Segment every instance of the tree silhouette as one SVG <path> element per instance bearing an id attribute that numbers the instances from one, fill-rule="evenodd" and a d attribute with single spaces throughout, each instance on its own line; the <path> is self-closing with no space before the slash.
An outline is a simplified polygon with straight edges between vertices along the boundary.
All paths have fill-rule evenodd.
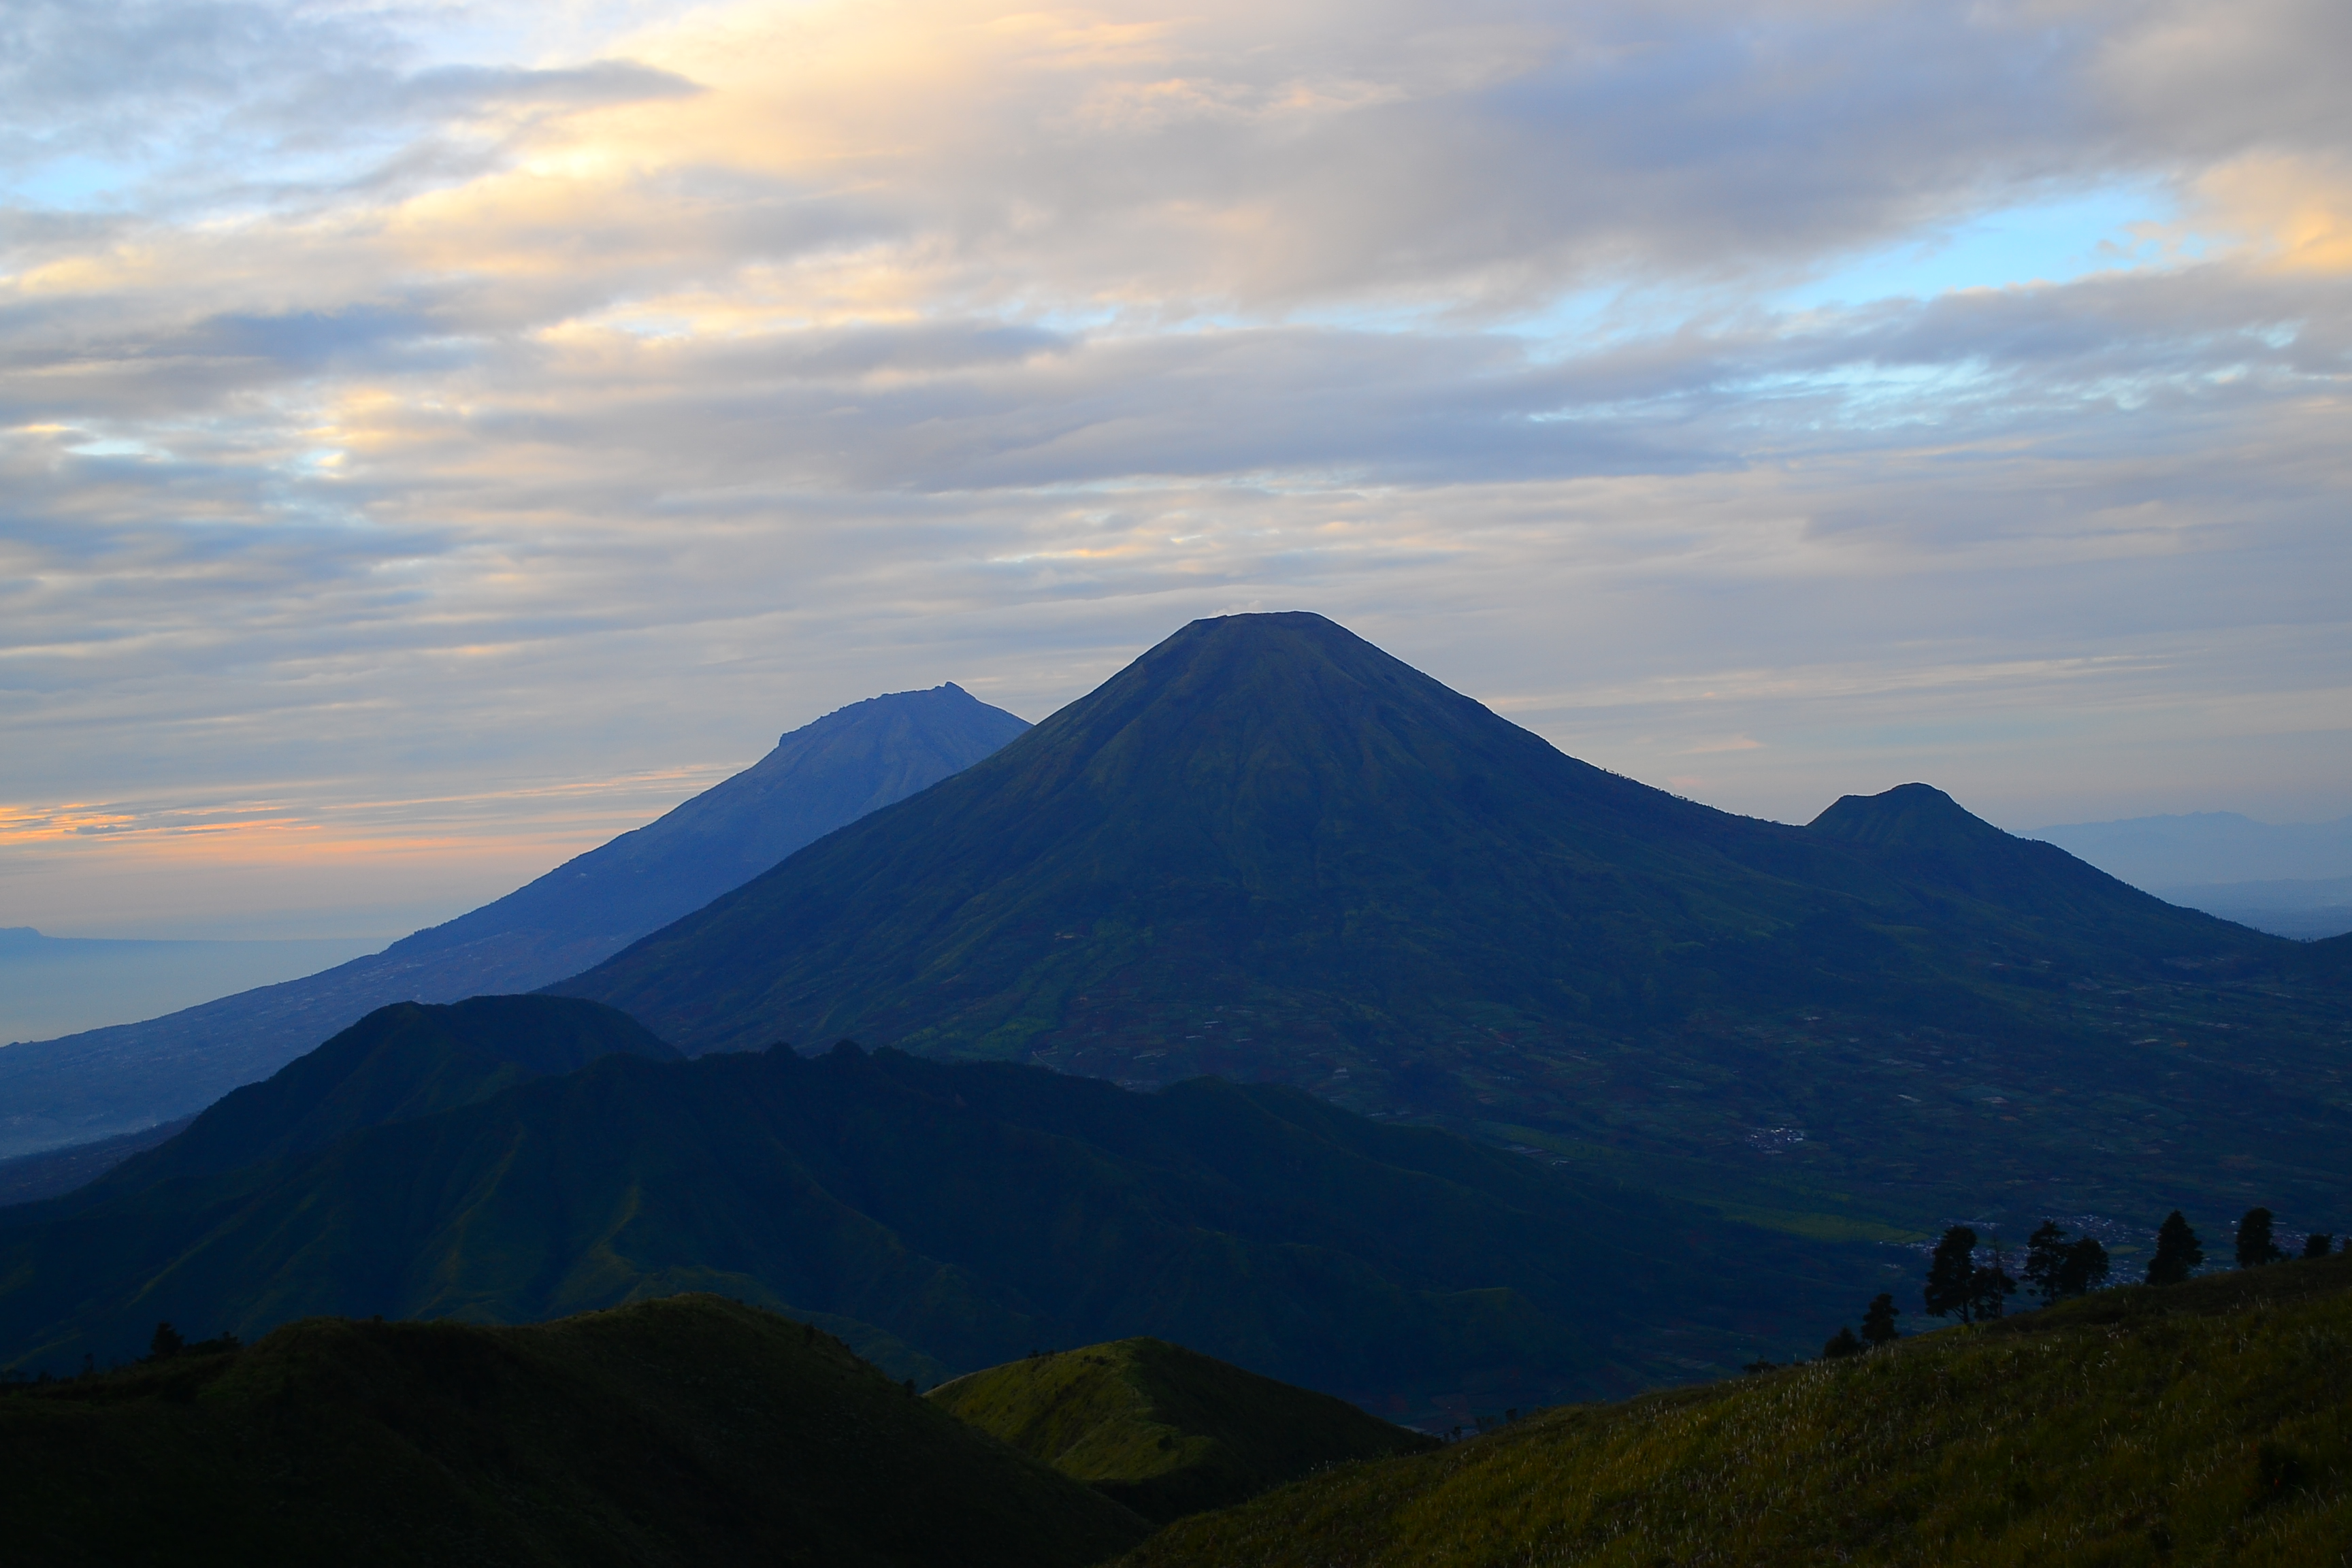
<path id="1" fill-rule="evenodd" d="M 1862 1339 L 1858 1338 L 1851 1326 L 1843 1326 L 1836 1334 L 1823 1345 L 1822 1359 L 1839 1359 L 1863 1353 L 1868 1347 Z"/>
<path id="2" fill-rule="evenodd" d="M 1963 1324 L 1974 1322 L 1978 1300 L 1975 1275 L 1974 1252 L 1977 1242 L 1976 1233 L 1967 1226 L 1949 1226 L 1934 1249 L 1923 1293 L 1923 1303 L 1928 1314 L 1940 1317 L 1958 1315 Z"/>
<path id="3" fill-rule="evenodd" d="M 1970 1286 L 1973 1307 L 1978 1320 L 1995 1320 L 2004 1316 L 2006 1298 L 2018 1290 L 2017 1281 L 2007 1273 L 2005 1252 L 1997 1236 L 1990 1247 L 1992 1262 L 1973 1270 Z"/>
<path id="4" fill-rule="evenodd" d="M 2237 1226 L 2235 1251 L 2236 1265 L 2242 1269 L 2263 1266 L 2284 1259 L 2284 1254 L 2273 1240 L 2272 1210 L 2259 1206 L 2249 1209 Z"/>
<path id="5" fill-rule="evenodd" d="M 2335 1238 L 2330 1233 L 2314 1233 L 2306 1237 L 2302 1256 L 2305 1259 L 2326 1257 Z"/>
<path id="6" fill-rule="evenodd" d="M 1893 1320 L 1901 1313 L 1891 1293 L 1883 1292 L 1874 1298 L 1866 1311 L 1862 1324 L 1861 1336 L 1874 1348 L 1890 1343 L 1899 1336 Z"/>
<path id="7" fill-rule="evenodd" d="M 2085 1237 L 2074 1242 L 2063 1255 L 2056 1276 L 2057 1294 L 2061 1297 L 2081 1296 L 2104 1285 L 2110 1272 L 2110 1259 L 2105 1248 L 2095 1238 Z"/>
<path id="8" fill-rule="evenodd" d="M 1927 1288 L 1921 1292 L 1931 1317 L 1959 1317 L 1960 1323 L 1971 1323 L 2001 1315 L 2001 1300 L 2019 1288 L 2011 1277 L 1999 1243 L 1992 1246 L 1992 1265 L 1982 1268 L 1976 1261 L 1976 1232 L 1963 1225 L 1957 1225 L 1944 1233 L 1927 1266 Z"/>
<path id="9" fill-rule="evenodd" d="M 2047 1219 L 2029 1237 L 2027 1257 L 2022 1271 L 2032 1290 L 2045 1304 L 2084 1294 L 2104 1283 L 2110 1270 L 2110 1260 L 2102 1244 L 2088 1236 L 2068 1242 L 2065 1230 Z"/>
<path id="10" fill-rule="evenodd" d="M 185 1347 L 184 1339 L 168 1321 L 158 1323 L 151 1339 L 149 1361 L 166 1360 L 180 1353 Z"/>
<path id="11" fill-rule="evenodd" d="M 2045 1219 L 2029 1237 L 2022 1274 L 2032 1293 L 2047 1304 L 2061 1298 L 2060 1275 L 2069 1251 L 2065 1231 L 2053 1220 Z"/>
<path id="12" fill-rule="evenodd" d="M 2199 1239 L 2179 1210 L 2174 1210 L 2162 1224 L 2158 1234 L 2156 1252 L 2147 1267 L 2146 1280 L 2152 1285 L 2176 1284 L 2184 1280 L 2205 1261 Z"/>

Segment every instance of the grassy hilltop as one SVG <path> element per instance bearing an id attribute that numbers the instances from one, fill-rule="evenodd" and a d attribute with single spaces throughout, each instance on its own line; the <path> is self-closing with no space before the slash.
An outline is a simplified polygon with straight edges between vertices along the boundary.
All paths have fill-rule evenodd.
<path id="1" fill-rule="evenodd" d="M 915 1397 L 821 1331 L 718 1297 L 680 1297 L 523 1329 L 313 1319 L 289 1325 L 244 1351 L 181 1355 L 118 1373 L 19 1390 L 0 1400 L 0 1515 L 11 1564 L 805 1564 L 812 1568 L 929 1568 L 935 1563 L 1074 1568 L 1118 1553 L 1149 1528 L 1127 1510 Z"/>
<path id="2" fill-rule="evenodd" d="M 1334 1463 L 1434 1448 L 1436 1440 L 1370 1415 L 1343 1400 L 1289 1385 L 1155 1338 L 1138 1338 L 1033 1357 L 966 1375 L 933 1390 L 929 1397 L 943 1408 L 1156 1521 L 1226 1505 Z"/>
<path id="3" fill-rule="evenodd" d="M 1240 1507 L 1173 1523 L 1126 1560 L 1123 1568 L 1496 1568 L 1505 1564 L 2338 1564 L 2352 1559 L 2352 1263 L 2337 1256 L 2156 1289 L 2126 1288 L 1974 1330 L 1936 1332 L 1872 1353 L 1607 1405 L 1559 1408 L 1433 1455 L 1353 1467 L 1310 1479 Z"/>

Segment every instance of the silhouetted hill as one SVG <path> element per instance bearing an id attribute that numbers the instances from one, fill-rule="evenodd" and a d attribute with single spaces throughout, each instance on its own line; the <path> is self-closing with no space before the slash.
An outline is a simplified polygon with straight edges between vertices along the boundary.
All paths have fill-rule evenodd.
<path id="1" fill-rule="evenodd" d="M 1079 1568 L 1135 1543 L 1149 1527 L 1113 1502 L 938 1410 L 804 1325 L 713 1296 L 680 1297 L 523 1329 L 308 1319 L 234 1353 L 188 1354 L 109 1374 L 0 1394 L 0 1510 L 11 1564 L 805 1564 L 812 1568 L 930 1568 L 941 1563 Z"/>
<path id="2" fill-rule="evenodd" d="M 1809 825 L 1810 832 L 1853 846 L 1874 868 L 1919 889 L 1953 891 L 1998 908 L 2042 949 L 2097 943 L 2144 958 L 2264 952 L 2264 948 L 2197 911 L 2179 908 L 2110 876 L 2051 844 L 2012 837 L 1969 813 L 1944 793 L 1924 784 L 1909 784 L 1873 796 L 1843 796 Z"/>
<path id="3" fill-rule="evenodd" d="M 860 701 L 784 735 L 768 757 L 641 827 L 581 856 L 494 903 L 315 976 L 237 994 L 161 1018 L 0 1049 L 0 1156 L 93 1141 L 192 1113 L 241 1083 L 254 1082 L 378 1007 L 395 1001 L 447 1002 L 476 994 L 527 992 L 583 969 L 743 881 L 803 846 L 867 812 L 916 793 L 993 752 L 1027 725 L 950 685 Z"/>
<path id="4" fill-rule="evenodd" d="M 1177 1521 L 1122 1562 L 1123 1568 L 1499 1568 L 1533 1562 L 1584 1563 L 1728 1563 L 1753 1566 L 2224 1563 L 2293 1565 L 2342 1563 L 2352 1531 L 2352 1424 L 2340 1386 L 2340 1347 L 2352 1338 L 2352 1261 L 2337 1257 L 2155 1288 L 2121 1289 L 1977 1329 L 1940 1331 L 1860 1355 L 1603 1406 L 1551 1410 L 1433 1455 L 1337 1468 L 1234 1509 Z"/>
<path id="5" fill-rule="evenodd" d="M 1275 1381 L 1161 1340 L 1140 1338 L 1034 1356 L 962 1377 L 932 1391 L 929 1397 L 943 1408 L 1157 1522 L 1236 1502 L 1331 1464 L 1423 1451 L 1438 1447 L 1435 1439 L 1372 1416 L 1339 1399 Z"/>
<path id="6" fill-rule="evenodd" d="M 1365 1111 L 1412 1116 L 1675 1187 L 1803 1229 L 1872 1222 L 1918 1231 L 2004 1193 L 2131 1217 L 2153 1201 L 2241 1203 L 2242 1182 L 2298 1205 L 2352 1182 L 2338 1111 L 2284 1087 L 2335 1069 L 2329 1008 L 2272 985 L 2289 944 L 2142 895 L 2050 847 L 2005 836 L 1924 785 L 1840 804 L 1810 829 L 1729 816 L 1586 765 L 1315 615 L 1269 615 L 1195 622 L 980 765 L 824 840 L 557 990 L 620 1005 L 688 1052 L 859 1036 L 929 1055 L 1023 1059 L 1141 1085 L 1202 1074 L 1293 1082 Z M 2227 1041 L 2227 1053 L 2175 1048 L 2181 1039 Z"/>
<path id="7" fill-rule="evenodd" d="M 482 996 L 450 1005 L 397 1003 L 376 1011 L 265 1080 L 231 1091 L 164 1146 L 126 1160 L 79 1195 L 88 1202 L 176 1179 L 213 1175 L 319 1150 L 352 1132 L 471 1104 L 532 1078 L 568 1073 L 605 1054 L 623 1053 L 657 1060 L 679 1060 L 677 1053 L 617 1010 L 572 999 L 539 996 Z"/>
<path id="8" fill-rule="evenodd" d="M 845 1047 L 815 1060 L 780 1051 L 668 1062 L 622 1053 L 447 1110 L 352 1132 L 321 1149 L 216 1175 L 151 1180 L 77 1208 L 71 1199 L 0 1214 L 0 1364 L 63 1368 L 137 1347 L 157 1320 L 251 1336 L 308 1313 L 527 1321 L 688 1289 L 709 1289 L 824 1321 L 884 1365 L 954 1373 L 1009 1361 L 1030 1350 L 1149 1333 L 1402 1417 L 1469 1390 L 1501 1403 L 1627 1388 L 1734 1365 L 1839 1308 L 1875 1261 L 1750 1230 L 1431 1130 L 1383 1127 L 1286 1088 L 1193 1081 L 1150 1096 L 1031 1068 L 940 1064 Z M 432 1058 L 447 1047 L 410 1034 L 392 1042 Z"/>

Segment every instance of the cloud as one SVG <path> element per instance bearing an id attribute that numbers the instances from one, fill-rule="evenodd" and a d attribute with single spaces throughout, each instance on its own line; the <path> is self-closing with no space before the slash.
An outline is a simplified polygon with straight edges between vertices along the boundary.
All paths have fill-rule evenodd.
<path id="1" fill-rule="evenodd" d="M 550 863 L 773 735 L 844 700 L 950 679 L 1035 719 L 1194 614 L 1318 607 L 1597 762 L 1668 781 L 1705 754 L 1708 799 L 1801 819 L 1839 794 L 1927 775 L 2019 825 L 2200 805 L 2335 816 L 2352 760 L 2343 700 L 2349 128 L 2328 69 L 2340 6 L 2067 4 L 1235 5 L 1012 13 L 955 0 L 704 6 L 17 5 L 0 29 L 0 721 L 13 737 L 0 795 L 44 822 L 66 802 L 116 802 L 132 827 L 58 838 L 37 878 L 0 864 L 0 922 L 56 926 L 79 839 L 135 868 L 192 801 L 211 845 L 336 844 L 346 885 L 377 842 L 414 905 L 418 866 Z M 2084 236 L 2063 282 L 1990 247 L 1969 288 L 1822 305 L 1816 286 L 1865 258 L 2074 201 L 2145 216 Z"/>

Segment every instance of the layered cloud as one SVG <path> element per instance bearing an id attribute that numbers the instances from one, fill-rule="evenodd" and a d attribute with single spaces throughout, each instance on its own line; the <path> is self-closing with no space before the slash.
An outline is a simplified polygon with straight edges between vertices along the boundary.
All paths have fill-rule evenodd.
<path id="1" fill-rule="evenodd" d="M 2340 816 L 2347 767 L 2345 381 L 2352 333 L 2352 116 L 2336 82 L 2352 38 L 2340 6 L 2106 5 L 1225 5 L 1038 11 L 908 3 L 539 7 L 152 5 L 12 9 L 0 77 L 0 799 L 30 823 L 111 801 L 145 829 L 0 843 L 0 923 L 124 923 L 119 909 L 72 903 L 101 852 L 127 889 L 187 805 L 266 800 L 273 834 L 215 832 L 299 880 L 312 828 L 349 846 L 446 844 L 453 909 L 562 847 L 643 819 L 649 785 L 548 795 L 562 781 L 692 779 L 842 700 L 950 678 L 1035 719 L 1193 614 L 1318 607 L 1591 759 L 1737 808 L 1801 817 L 1838 794 L 1929 775 L 2011 825 L 2212 805 L 2274 816 Z"/>

